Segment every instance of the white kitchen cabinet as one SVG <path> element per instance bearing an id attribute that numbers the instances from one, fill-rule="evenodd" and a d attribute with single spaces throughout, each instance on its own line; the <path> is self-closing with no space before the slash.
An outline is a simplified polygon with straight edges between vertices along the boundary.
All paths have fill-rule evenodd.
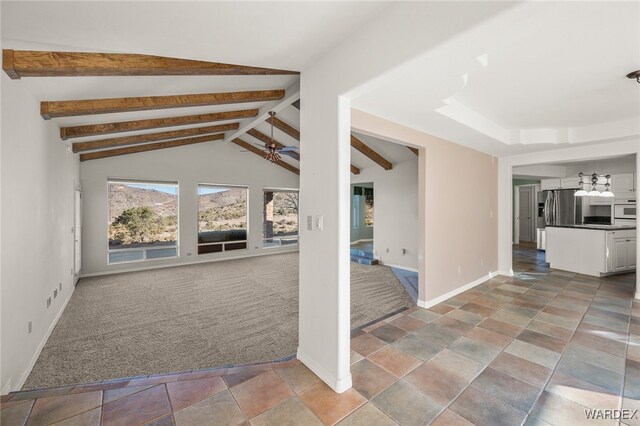
<path id="1" fill-rule="evenodd" d="M 631 231 L 615 231 L 607 233 L 607 272 L 621 272 L 634 270 L 636 267 L 636 243 L 635 230 Z"/>
<path id="2" fill-rule="evenodd" d="M 561 182 L 560 178 L 556 178 L 554 179 L 547 179 L 541 180 L 541 190 L 548 190 L 557 189 L 561 188 Z"/>
<path id="3" fill-rule="evenodd" d="M 636 197 L 635 173 L 627 173 L 625 174 L 619 174 L 611 176 L 611 191 L 615 194 L 615 198 L 620 199 L 632 199 Z"/>
<path id="4" fill-rule="evenodd" d="M 579 180 L 578 176 L 574 177 L 561 178 L 560 181 L 560 187 L 563 189 L 578 189 L 579 187 Z"/>

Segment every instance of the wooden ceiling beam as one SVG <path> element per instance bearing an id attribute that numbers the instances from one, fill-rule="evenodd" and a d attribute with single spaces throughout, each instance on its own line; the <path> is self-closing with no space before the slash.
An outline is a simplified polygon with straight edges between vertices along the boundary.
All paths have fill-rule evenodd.
<path id="1" fill-rule="evenodd" d="M 65 127 L 60 127 L 60 135 L 61 139 L 66 140 L 70 138 L 74 138 L 124 132 L 179 126 L 229 120 L 253 117 L 258 115 L 258 109 L 249 109 L 245 110 L 231 111 L 183 116 L 159 118 L 97 124 Z"/>
<path id="2" fill-rule="evenodd" d="M 391 163 L 375 151 L 369 147 L 356 137 L 353 135 L 351 135 L 351 146 L 385 169 L 386 170 L 391 170 L 393 166 Z"/>
<path id="3" fill-rule="evenodd" d="M 411 151 L 417 156 L 419 156 L 419 151 L 418 149 L 413 147 L 407 146 L 407 148 Z"/>
<path id="4" fill-rule="evenodd" d="M 352 164 L 351 167 L 351 173 L 356 175 L 360 174 L 360 169 Z"/>
<path id="5" fill-rule="evenodd" d="M 286 93 L 283 89 L 272 90 L 218 93 L 191 94 L 164 96 L 158 96 L 123 98 L 116 98 L 62 101 L 41 101 L 41 116 L 46 120 L 52 118 L 125 112 L 201 106 L 270 101 L 282 99 Z"/>
<path id="6" fill-rule="evenodd" d="M 137 54 L 105 53 L 75 52 L 41 51 L 3 49 L 3 69 L 11 79 L 19 79 L 23 77 L 112 76 L 166 76 L 183 75 L 187 76 L 214 75 L 300 75 L 297 71 L 284 70 L 222 63 Z"/>
<path id="7" fill-rule="evenodd" d="M 264 158 L 265 152 L 249 143 L 244 141 L 239 138 L 234 138 L 232 142 L 263 158 Z M 283 161 L 279 160 L 273 163 L 297 175 L 301 174 L 300 173 L 299 169 Z"/>
<path id="8" fill-rule="evenodd" d="M 195 144 L 224 139 L 224 133 L 211 135 L 174 140 L 148 144 L 131 146 L 109 150 L 97 151 L 89 153 L 84 153 L 80 155 L 80 161 L 86 161 L 110 157 L 163 149 L 188 145 Z"/>
<path id="9" fill-rule="evenodd" d="M 261 141 L 266 145 L 271 144 L 271 138 L 263 133 L 255 129 L 251 129 L 246 133 Z M 296 151 L 291 151 L 288 155 L 300 162 L 300 156 Z M 273 141 L 277 148 L 282 148 L 286 146 L 275 140 Z"/>
<path id="10" fill-rule="evenodd" d="M 273 125 L 280 130 L 290 136 L 299 141 L 300 141 L 300 132 L 296 129 L 278 118 L 274 116 L 273 119 Z M 271 117 L 265 120 L 269 124 L 271 124 Z"/>
<path id="11" fill-rule="evenodd" d="M 99 149 L 130 145 L 156 141 L 176 139 L 207 134 L 220 133 L 231 130 L 236 130 L 240 124 L 237 123 L 225 124 L 194 128 L 138 135 L 103 139 L 84 142 L 72 143 L 72 149 L 74 153 Z"/>

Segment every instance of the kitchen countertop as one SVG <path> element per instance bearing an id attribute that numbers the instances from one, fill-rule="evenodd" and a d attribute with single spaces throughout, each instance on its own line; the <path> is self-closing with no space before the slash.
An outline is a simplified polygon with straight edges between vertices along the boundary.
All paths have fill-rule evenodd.
<path id="1" fill-rule="evenodd" d="M 635 230 L 637 226 L 631 225 L 547 225 L 547 227 L 564 228 L 586 229 L 593 230 L 615 231 L 616 230 Z"/>

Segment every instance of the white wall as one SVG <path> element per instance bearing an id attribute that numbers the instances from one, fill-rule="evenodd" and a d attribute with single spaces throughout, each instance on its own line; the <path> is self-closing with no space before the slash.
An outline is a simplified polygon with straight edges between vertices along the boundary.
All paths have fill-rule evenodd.
<path id="1" fill-rule="evenodd" d="M 1 82 L 2 99 L 1 184 L 1 219 L 2 237 L 0 302 L 2 343 L 0 361 L 0 382 L 2 393 L 20 389 L 40 351 L 74 289 L 72 272 L 73 260 L 74 188 L 79 179 L 78 156 L 68 153 L 58 134 L 58 125 L 52 121 L 44 121 L 39 115 L 39 98 L 34 79 L 11 80 L 2 71 Z M 46 300 L 60 282 L 63 290 L 47 309 Z M 28 321 L 33 323 L 33 332 L 28 334 Z"/>
<path id="2" fill-rule="evenodd" d="M 249 152 L 242 152 L 242 148 L 234 144 L 215 141 L 201 144 L 82 162 L 80 168 L 81 180 L 84 192 L 83 260 L 82 269 L 83 276 L 87 275 L 165 266 L 295 250 L 297 247 L 262 249 L 262 192 L 264 188 L 298 188 L 298 176 Z M 108 205 L 107 178 L 119 178 L 149 180 L 174 181 L 179 182 L 179 258 L 107 265 L 108 237 Z M 197 185 L 200 183 L 242 185 L 249 187 L 248 249 L 197 255 Z"/>
<path id="3" fill-rule="evenodd" d="M 415 159 L 394 164 L 393 169 L 386 171 L 378 165 L 364 168 L 359 175 L 352 175 L 351 183 L 360 183 L 373 182 L 374 192 L 374 245 L 375 255 L 382 264 L 407 268 L 417 271 L 418 267 L 419 220 L 418 215 L 418 162 L 416 156 Z M 402 248 L 406 249 L 406 254 L 402 254 Z"/>

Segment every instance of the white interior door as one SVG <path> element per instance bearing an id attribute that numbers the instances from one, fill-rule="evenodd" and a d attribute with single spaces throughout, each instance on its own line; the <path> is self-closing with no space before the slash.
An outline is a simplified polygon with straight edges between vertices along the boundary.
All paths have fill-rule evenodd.
<path id="1" fill-rule="evenodd" d="M 534 228 L 533 224 L 534 218 L 532 213 L 533 211 L 533 201 L 534 187 L 520 187 L 519 192 L 519 240 L 529 242 L 535 241 Z"/>
<path id="2" fill-rule="evenodd" d="M 82 191 L 77 189 L 76 188 L 74 198 L 74 276 L 77 281 L 78 276 L 79 277 L 81 269 L 81 244 L 82 222 Z"/>

